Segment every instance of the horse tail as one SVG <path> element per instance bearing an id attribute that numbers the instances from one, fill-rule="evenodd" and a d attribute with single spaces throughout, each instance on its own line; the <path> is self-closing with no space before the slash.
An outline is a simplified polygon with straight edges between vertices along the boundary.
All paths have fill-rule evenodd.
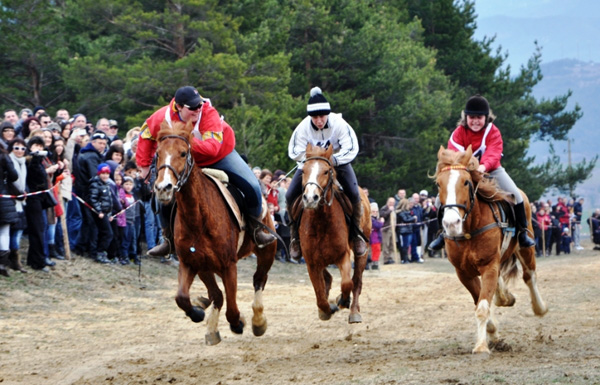
<path id="1" fill-rule="evenodd" d="M 506 284 L 507 284 L 518 275 L 518 271 L 517 258 L 516 253 L 512 253 L 510 257 L 501 262 L 500 269 L 500 274 Z"/>

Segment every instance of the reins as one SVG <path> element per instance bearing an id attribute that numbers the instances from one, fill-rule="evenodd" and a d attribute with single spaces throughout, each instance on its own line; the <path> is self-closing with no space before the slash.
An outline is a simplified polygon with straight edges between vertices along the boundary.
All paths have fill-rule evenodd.
<path id="1" fill-rule="evenodd" d="M 333 167 L 329 159 L 319 156 L 313 156 L 315 157 L 310 157 L 304 160 L 303 164 L 311 160 L 318 160 L 326 162 L 329 167 L 328 177 L 328 181 L 324 189 L 318 183 L 312 182 L 307 182 L 303 187 L 303 191 L 307 185 L 314 184 L 322 193 L 322 199 L 318 200 L 320 204 L 325 204 L 330 207 L 332 205 L 334 197 L 333 191 L 332 191 L 330 200 L 326 203 L 326 196 L 329 190 L 332 188 L 334 179 L 333 176 Z"/>
<path id="2" fill-rule="evenodd" d="M 175 188 L 175 192 L 179 192 L 181 188 L 187 181 L 193 169 L 194 164 L 194 160 L 191 154 L 191 146 L 187 138 L 177 135 L 166 135 L 160 138 L 160 142 L 168 138 L 173 138 L 183 140 L 187 144 L 188 148 L 186 156 L 186 162 L 185 167 L 181 175 L 170 165 L 166 164 L 161 165 L 157 170 L 157 174 L 161 169 L 165 168 L 169 169 L 174 175 L 177 181 Z"/>
<path id="3" fill-rule="evenodd" d="M 469 186 L 469 205 L 468 209 L 467 206 L 462 204 L 452 204 L 444 205 L 440 206 L 438 213 L 438 219 L 441 224 L 441 218 L 446 208 L 454 209 L 459 208 L 464 209 L 465 213 L 462 219 L 464 222 L 473 209 L 475 201 L 475 196 L 477 188 L 473 186 L 472 180 L 467 180 L 464 184 Z M 467 171 L 466 166 L 462 165 L 451 165 L 453 166 L 448 166 L 440 170 L 440 172 L 455 170 L 460 170 Z"/>

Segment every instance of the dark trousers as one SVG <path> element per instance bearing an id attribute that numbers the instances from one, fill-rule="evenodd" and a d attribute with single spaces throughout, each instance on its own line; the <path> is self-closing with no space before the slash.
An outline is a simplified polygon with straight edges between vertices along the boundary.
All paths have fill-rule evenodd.
<path id="1" fill-rule="evenodd" d="M 97 250 L 98 235 L 98 231 L 94 217 L 97 217 L 97 214 L 91 211 L 92 210 L 83 204 L 80 202 L 80 209 L 82 216 L 82 223 L 77 241 L 76 247 L 79 251 L 83 252 L 87 251 L 94 256 Z"/>
<path id="2" fill-rule="evenodd" d="M 27 199 L 27 204 L 25 207 L 25 212 L 27 221 L 28 231 L 29 247 L 27 255 L 27 264 L 35 269 L 41 269 L 46 266 L 45 259 L 49 256 L 45 253 L 44 243 L 45 245 L 45 229 L 47 225 L 45 211 L 41 205 L 41 198 L 37 200 L 36 195 Z"/>
<path id="3" fill-rule="evenodd" d="M 97 240 L 98 240 L 97 245 L 96 252 L 98 253 L 107 251 L 111 242 L 113 238 L 113 233 L 111 223 L 108 218 L 108 215 L 106 215 L 102 218 L 100 218 L 96 215 L 94 218 L 96 227 L 98 231 Z"/>

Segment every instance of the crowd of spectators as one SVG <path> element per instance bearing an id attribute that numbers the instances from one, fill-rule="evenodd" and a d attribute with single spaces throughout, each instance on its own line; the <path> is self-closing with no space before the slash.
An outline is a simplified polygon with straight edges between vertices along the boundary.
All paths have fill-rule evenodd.
<path id="1" fill-rule="evenodd" d="M 162 236 L 159 216 L 155 214 L 150 186 L 142 180 L 135 159 L 139 127 L 129 130 L 122 140 L 118 135 L 119 125 L 115 120 L 100 118 L 93 126 L 82 113 L 71 116 L 67 110 L 60 108 L 52 118 L 42 106 L 32 109 L 6 110 L 0 128 L 0 210 L 0 274 L 9 275 L 9 268 L 26 273 L 26 269 L 20 261 L 21 237 L 26 233 L 29 241 L 26 263 L 32 269 L 46 272 L 66 255 L 64 239 L 68 239 L 70 251 L 89 257 L 100 263 L 141 264 L 143 242 L 149 250 L 157 245 Z M 380 254 L 384 264 L 403 263 L 424 263 L 423 256 L 441 257 L 441 253 L 427 252 L 427 246 L 438 232 L 437 211 L 434 200 L 426 190 L 407 196 L 403 188 L 381 207 L 370 197 L 373 231 L 367 269 L 379 269 Z M 580 242 L 583 198 L 577 200 L 560 197 L 554 206 L 551 201 L 531 203 L 537 256 L 571 252 L 571 247 L 582 249 Z M 285 195 L 291 179 L 281 170 L 273 171 L 254 166 L 253 171 L 260 182 L 262 191 L 282 242 L 278 241 L 276 258 L 282 262 L 298 263 L 287 254 L 290 239 L 289 224 Z M 589 220 L 594 242 L 600 246 L 600 209 Z M 176 256 L 170 256 L 162 261 L 176 264 Z"/>

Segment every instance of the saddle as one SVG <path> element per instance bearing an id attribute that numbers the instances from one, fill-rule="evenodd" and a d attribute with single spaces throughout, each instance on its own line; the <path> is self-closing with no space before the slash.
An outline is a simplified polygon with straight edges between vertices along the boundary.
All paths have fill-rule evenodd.
<path id="1" fill-rule="evenodd" d="M 244 218 L 240 209 L 244 203 L 241 193 L 233 186 L 229 182 L 227 174 L 221 170 L 205 168 L 202 168 L 202 172 L 216 185 L 223 198 L 224 198 L 231 215 L 234 217 L 240 231 L 246 228 Z M 263 212 L 265 211 L 263 201 Z M 234 197 L 235 193 L 239 198 Z"/>

